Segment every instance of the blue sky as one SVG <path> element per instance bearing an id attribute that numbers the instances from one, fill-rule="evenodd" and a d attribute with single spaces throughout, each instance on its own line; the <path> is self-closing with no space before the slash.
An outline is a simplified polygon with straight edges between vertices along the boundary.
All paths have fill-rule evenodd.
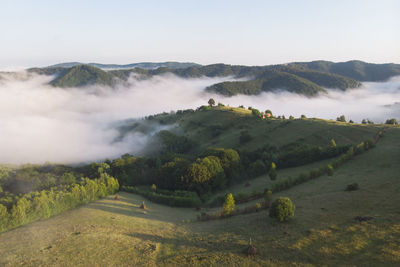
<path id="1" fill-rule="evenodd" d="M 230 64 L 263 65 L 296 61 L 324 60 L 341 61 L 356 59 L 377 63 L 390 62 L 400 63 L 400 1 L 391 0 L 349 0 L 247 1 L 210 1 L 206 0 L 198 1 L 185 0 L 177 1 L 80 0 L 59 1 L 34 0 L 36 1 L 0 0 L 0 67 L 25 66 L 42 66 L 61 62 L 72 61 L 110 63 L 129 63 L 143 61 L 191 61 L 203 64 L 222 62 Z"/>

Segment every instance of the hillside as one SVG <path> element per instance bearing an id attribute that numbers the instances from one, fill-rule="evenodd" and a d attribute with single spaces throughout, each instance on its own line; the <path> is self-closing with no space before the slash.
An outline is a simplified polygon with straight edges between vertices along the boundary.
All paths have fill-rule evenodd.
<path id="1" fill-rule="evenodd" d="M 388 79 L 393 76 L 400 75 L 400 64 L 378 64 L 368 63 L 356 60 L 351 61 L 335 63 L 327 61 L 300 62 L 293 63 L 289 65 L 300 66 L 314 70 L 332 73 L 349 77 L 355 80 L 360 81 L 383 81 Z"/>
<path id="2" fill-rule="evenodd" d="M 213 64 L 204 66 L 193 63 L 165 62 L 159 63 L 138 63 L 123 65 L 90 63 L 86 65 L 80 65 L 76 62 L 58 64 L 45 68 L 32 68 L 27 71 L 48 75 L 57 75 L 51 84 L 55 86 L 64 87 L 82 86 L 95 84 L 113 86 L 116 78 L 122 82 L 127 81 L 131 74 L 137 74 L 142 79 L 148 79 L 154 76 L 171 73 L 183 78 L 216 77 L 223 77 L 247 79 L 246 81 L 224 82 L 212 85 L 207 90 L 223 95 L 230 96 L 239 94 L 256 95 L 264 91 L 272 91 L 277 89 L 310 96 L 316 96 L 330 88 L 335 89 L 346 90 L 359 87 L 363 81 L 384 81 L 393 76 L 400 75 L 400 64 L 373 64 L 360 61 L 353 61 L 336 63 L 327 61 L 314 61 L 312 62 L 298 62 L 278 65 L 256 66 L 246 66 L 219 64 Z"/>
<path id="3" fill-rule="evenodd" d="M 148 209 L 144 211 L 138 208 L 143 198 L 134 194 L 120 193 L 120 200 L 114 200 L 113 196 L 81 207 L 44 221 L 40 221 L 5 233 L 0 234 L 1 265 L 56 266 L 72 265 L 77 266 L 133 266 L 211 266 L 319 266 L 323 265 L 396 266 L 400 264 L 399 250 L 400 226 L 399 204 L 396 197 L 400 191 L 400 184 L 397 174 L 400 170 L 397 160 L 399 156 L 400 136 L 399 128 L 390 128 L 375 148 L 351 160 L 330 176 L 324 176 L 281 192 L 272 197 L 289 196 L 297 207 L 294 219 L 282 224 L 273 219 L 264 211 L 218 220 L 203 222 L 196 221 L 196 215 L 203 211 L 216 212 L 221 208 L 206 209 L 198 212 L 193 209 L 173 208 L 146 201 Z M 265 176 L 250 181 L 252 187 L 246 188 L 244 183 L 226 190 L 231 192 L 236 191 L 251 190 L 253 186 L 263 187 L 267 180 Z M 299 170 L 294 168 L 278 171 L 279 180 L 298 174 Z M 257 251 L 255 256 L 247 257 L 244 253 L 250 238 Z M 358 191 L 348 192 L 344 190 L 348 184 L 356 182 L 361 186 Z M 371 216 L 372 220 L 365 222 L 355 221 L 356 216 Z M 240 209 L 247 204 L 238 204 Z"/>
<path id="4" fill-rule="evenodd" d="M 63 70 L 60 73 L 55 79 L 51 81 L 51 85 L 58 87 L 77 87 L 91 85 L 95 84 L 97 85 L 108 86 L 112 87 L 115 83 L 114 77 L 108 73 L 98 68 L 86 65 L 79 65 Z"/>
<path id="5" fill-rule="evenodd" d="M 311 81 L 292 74 L 281 72 L 277 72 L 265 79 L 259 79 L 247 81 L 239 82 L 226 82 L 215 84 L 205 89 L 208 91 L 218 93 L 224 95 L 231 96 L 239 94 L 252 95 L 256 95 L 262 92 L 266 92 L 278 90 L 291 92 L 300 94 L 308 96 L 315 96 L 321 93 L 326 93 L 326 90 Z"/>
<path id="6" fill-rule="evenodd" d="M 308 145 L 321 146 L 329 145 L 332 138 L 336 140 L 337 144 L 343 144 L 358 143 L 369 138 L 375 134 L 381 126 L 377 125 L 367 125 L 346 123 L 329 120 L 315 119 L 310 118 L 306 119 L 276 119 L 262 120 L 253 116 L 251 110 L 226 106 L 224 107 L 215 107 L 210 110 L 184 111 L 178 111 L 175 115 L 167 114 L 162 114 L 148 117 L 148 121 L 165 125 L 176 125 L 170 130 L 196 141 L 200 150 L 210 147 L 220 147 L 251 151 L 264 146 L 286 147 L 291 144 L 299 143 Z M 243 131 L 248 132 L 252 139 L 245 143 L 240 144 L 240 136 Z"/>

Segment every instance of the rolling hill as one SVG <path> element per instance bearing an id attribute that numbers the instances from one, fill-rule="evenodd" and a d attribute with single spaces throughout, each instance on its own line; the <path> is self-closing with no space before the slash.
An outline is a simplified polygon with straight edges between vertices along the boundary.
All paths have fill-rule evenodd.
<path id="1" fill-rule="evenodd" d="M 122 82 L 127 81 L 131 74 L 136 74 L 143 79 L 148 79 L 156 75 L 171 73 L 183 78 L 214 77 L 225 77 L 247 79 L 246 81 L 224 82 L 210 86 L 207 90 L 228 96 L 239 94 L 256 95 L 264 91 L 283 90 L 309 96 L 316 96 L 330 88 L 335 89 L 346 90 L 359 87 L 363 81 L 383 81 L 400 74 L 400 64 L 373 64 L 360 61 L 352 61 L 336 63 L 325 61 L 315 61 L 311 62 L 298 62 L 278 65 L 258 66 L 240 66 L 221 64 L 214 64 L 204 66 L 192 63 L 167 62 L 163 63 L 139 63 L 124 65 L 105 65 L 93 63 L 86 65 L 79 65 L 75 62 L 59 64 L 45 68 L 33 68 L 28 70 L 32 72 L 56 76 L 50 84 L 60 87 L 77 87 L 96 84 L 114 87 L 117 78 Z M 112 69 L 107 71 L 102 69 Z"/>
<path id="2" fill-rule="evenodd" d="M 399 250 L 400 226 L 398 222 L 400 218 L 398 196 L 400 188 L 398 159 L 400 151 L 400 128 L 388 125 L 388 130 L 374 148 L 350 160 L 336 170 L 332 176 L 325 175 L 273 194 L 273 199 L 282 196 L 291 198 L 296 206 L 295 217 L 282 224 L 269 217 L 266 210 L 216 220 L 198 221 L 197 217 L 203 212 L 218 214 L 222 207 L 203 207 L 199 209 L 170 207 L 154 203 L 136 194 L 120 192 L 117 200 L 113 195 L 66 212 L 46 220 L 40 221 L 0 234 L 0 265 L 19 266 L 133 266 L 319 266 L 323 265 L 378 266 L 396 266 L 400 264 Z M 355 143 L 374 136 L 383 125 L 364 125 L 314 119 L 277 120 L 254 120 L 249 110 L 239 108 L 219 107 L 209 110 L 200 110 L 196 112 L 183 112 L 176 115 L 162 114 L 148 119 L 161 123 L 178 125 L 176 131 L 198 141 L 202 149 L 213 146 L 253 150 L 265 144 L 275 145 L 281 149 L 294 142 L 313 145 L 324 145 L 334 138 L 338 144 Z M 266 174 L 227 187 L 223 191 L 210 194 L 211 198 L 218 194 L 250 192 L 272 186 L 320 166 L 326 165 L 328 161 L 318 161 L 297 167 L 278 169 L 278 179 L 272 182 Z M 245 144 L 238 143 L 239 135 L 242 130 L 247 130 L 254 139 Z M 255 256 L 249 257 L 244 253 L 250 239 L 257 250 Z M 237 206 L 241 211 L 263 199 L 257 199 Z M 347 184 L 358 183 L 360 187 L 358 191 L 345 191 Z M 146 204 L 147 210 L 139 209 L 143 200 Z M 358 221 L 358 217 L 369 217 L 369 221 Z M 218 135 L 213 129 L 223 129 Z"/>

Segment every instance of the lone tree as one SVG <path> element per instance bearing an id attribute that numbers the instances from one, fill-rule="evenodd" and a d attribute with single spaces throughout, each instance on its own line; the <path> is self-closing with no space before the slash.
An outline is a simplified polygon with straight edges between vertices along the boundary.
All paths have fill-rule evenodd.
<path id="1" fill-rule="evenodd" d="M 209 106 L 211 107 L 215 105 L 215 100 L 212 98 L 210 98 L 208 102 Z"/>
<path id="2" fill-rule="evenodd" d="M 295 205 L 293 203 L 289 198 L 285 197 L 280 197 L 273 202 L 270 209 L 269 214 L 270 217 L 278 219 L 281 222 L 287 221 L 290 218 L 294 216 L 295 209 Z"/>
<path id="3" fill-rule="evenodd" d="M 331 147 L 336 148 L 337 146 L 337 145 L 334 139 L 332 137 L 331 142 Z"/>
<path id="4" fill-rule="evenodd" d="M 223 214 L 225 215 L 229 215 L 234 211 L 235 207 L 235 202 L 232 194 L 230 193 L 226 195 L 224 204 L 223 205 Z"/>
<path id="5" fill-rule="evenodd" d="M 273 161 L 271 164 L 271 167 L 268 173 L 271 180 L 276 180 L 277 176 L 276 165 Z"/>

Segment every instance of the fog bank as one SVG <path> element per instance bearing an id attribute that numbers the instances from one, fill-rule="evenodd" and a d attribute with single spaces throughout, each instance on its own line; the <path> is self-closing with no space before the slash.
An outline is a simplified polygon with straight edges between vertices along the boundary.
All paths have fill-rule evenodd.
<path id="1" fill-rule="evenodd" d="M 211 96 L 218 102 L 235 106 L 243 105 L 255 107 L 261 110 L 270 109 L 277 115 L 293 115 L 297 117 L 304 113 L 307 117 L 317 117 L 334 119 L 343 113 L 347 118 L 360 122 L 364 117 L 379 123 L 391 117 L 400 118 L 400 106 L 393 103 L 400 102 L 400 76 L 383 83 L 367 83 L 361 88 L 344 92 L 332 90 L 329 94 L 315 98 L 309 98 L 285 92 L 266 93 L 256 96 L 237 96 L 229 98 L 204 92 L 204 88 L 215 83 L 227 80 L 227 78 L 209 78 L 185 79 L 170 75 L 157 76 L 147 80 L 137 80 L 131 76 L 130 86 L 113 89 L 95 86 L 83 88 L 55 88 L 47 84 L 54 77 L 39 75 L 29 75 L 20 72 L 18 75 L 0 74 L 0 151 L 0 163 L 43 163 L 47 161 L 53 162 L 74 163 L 117 157 L 124 153 L 137 153 L 146 145 L 148 134 L 137 133 L 125 136 L 123 140 L 116 141 L 119 133 L 112 125 L 117 121 L 132 118 L 138 118 L 148 115 L 182 109 L 195 108 L 206 103 Z M 160 129 L 155 126 L 153 134 Z"/>

